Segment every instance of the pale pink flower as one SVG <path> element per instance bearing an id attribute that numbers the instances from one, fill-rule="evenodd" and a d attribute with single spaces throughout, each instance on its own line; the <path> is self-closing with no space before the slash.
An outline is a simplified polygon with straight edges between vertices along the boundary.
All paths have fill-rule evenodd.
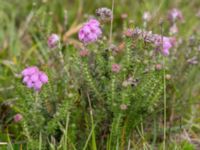
<path id="1" fill-rule="evenodd" d="M 48 82 L 48 77 L 45 73 L 40 71 L 39 76 L 40 81 L 44 84 Z"/>
<path id="2" fill-rule="evenodd" d="M 150 13 L 151 12 L 144 12 L 142 17 L 143 21 L 148 22 L 150 21 L 152 17 Z"/>
<path id="3" fill-rule="evenodd" d="M 16 123 L 21 121 L 23 118 L 23 116 L 22 115 L 18 113 L 18 115 L 17 113 L 14 117 L 13 116 L 14 122 L 16 122 Z"/>
<path id="4" fill-rule="evenodd" d="M 183 16 L 181 11 L 175 8 L 173 8 L 173 9 L 169 11 L 168 16 L 169 21 L 174 22 L 178 20 L 183 21 Z"/>
<path id="5" fill-rule="evenodd" d="M 156 49 L 159 50 L 164 56 L 168 56 L 169 54 L 169 50 L 173 47 L 175 43 L 174 42 L 174 38 L 167 37 L 163 37 L 159 35 L 157 35 L 157 38 L 156 36 L 154 43 L 155 41 Z"/>
<path id="6" fill-rule="evenodd" d="M 51 34 L 48 39 L 48 47 L 51 48 L 55 48 L 57 46 L 60 39 L 58 35 L 56 34 Z"/>
<path id="7" fill-rule="evenodd" d="M 156 64 L 155 67 L 156 70 L 161 70 L 162 69 L 162 65 L 160 64 Z"/>
<path id="8" fill-rule="evenodd" d="M 127 29 L 124 33 L 125 36 L 128 37 L 132 37 L 134 33 L 134 30 L 132 29 Z"/>
<path id="9" fill-rule="evenodd" d="M 121 66 L 118 64 L 112 64 L 112 71 L 116 73 L 119 73 L 121 69 Z"/>
<path id="10" fill-rule="evenodd" d="M 84 50 L 79 51 L 79 55 L 82 57 L 85 57 L 89 55 L 89 51 L 86 49 L 82 49 Z"/>
<path id="11" fill-rule="evenodd" d="M 178 33 L 178 28 L 176 24 L 174 23 L 170 28 L 170 34 L 173 34 L 171 35 Z"/>
<path id="12" fill-rule="evenodd" d="M 121 18 L 123 19 L 127 19 L 128 18 L 128 14 L 127 13 L 123 13 L 122 15 L 121 13 Z"/>

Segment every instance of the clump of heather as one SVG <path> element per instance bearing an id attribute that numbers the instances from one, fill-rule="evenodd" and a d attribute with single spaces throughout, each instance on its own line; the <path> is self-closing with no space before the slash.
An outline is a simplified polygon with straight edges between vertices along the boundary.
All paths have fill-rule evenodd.
<path id="1" fill-rule="evenodd" d="M 140 123 L 139 118 L 144 117 L 154 109 L 159 101 L 163 91 L 162 84 L 162 72 L 162 68 L 156 69 L 153 61 L 145 62 L 147 60 L 152 60 L 151 55 L 146 55 L 149 51 L 153 51 L 152 44 L 154 48 L 154 52 L 158 51 L 164 55 L 169 55 L 169 51 L 174 46 L 170 37 L 163 36 L 149 32 L 142 31 L 141 29 L 127 29 L 124 33 L 124 35 L 119 46 L 113 43 L 108 43 L 103 39 L 99 39 L 99 43 L 95 43 L 95 48 L 85 43 L 84 36 L 85 35 L 84 28 L 89 29 L 87 22 L 79 32 L 79 39 L 85 46 L 82 50 L 78 51 L 78 56 L 82 56 L 77 61 L 79 65 L 79 68 L 77 72 L 79 79 L 79 83 L 81 98 L 85 102 L 84 109 L 90 109 L 87 104 L 90 99 L 91 101 L 93 110 L 95 115 L 93 116 L 98 124 L 99 129 L 94 130 L 99 134 L 105 132 L 110 135 L 114 139 L 121 139 L 120 135 L 123 131 L 128 136 L 136 126 Z M 109 119 L 110 125 L 104 129 L 99 128 L 105 124 L 102 124 Z M 140 41 L 142 40 L 148 41 L 148 51 L 144 50 L 146 45 Z M 117 145 L 117 141 L 112 140 L 111 143 L 113 149 L 114 149 L 113 145 Z M 124 120 L 129 120 L 129 122 L 124 123 Z M 106 116 L 102 118 L 98 118 L 98 116 Z M 106 36 L 103 32 L 101 36 Z M 159 57 L 155 59 L 159 62 Z M 87 35 L 86 40 L 87 42 Z"/>
<path id="2" fill-rule="evenodd" d="M 122 14 L 121 20 L 116 17 L 116 21 L 123 21 L 122 25 L 116 26 L 112 10 L 104 7 L 96 10 L 97 19 L 90 19 L 84 23 L 76 26 L 76 21 L 66 34 L 67 36 L 66 41 L 62 40 L 57 34 L 52 34 L 48 37 L 48 41 L 35 40 L 39 50 L 30 53 L 37 56 L 33 61 L 26 58 L 29 53 L 25 56 L 25 63 L 30 63 L 37 62 L 37 65 L 45 68 L 45 72 L 41 71 L 38 67 L 34 66 L 28 67 L 21 71 L 17 70 L 15 82 L 16 91 L 12 91 L 17 98 L 13 100 L 12 105 L 16 111 L 10 120 L 16 127 L 20 127 L 22 133 L 19 139 L 25 139 L 27 145 L 27 149 L 80 149 L 80 148 L 96 150 L 97 149 L 133 149 L 135 145 L 134 141 L 138 142 L 145 149 L 157 149 L 157 142 L 154 147 L 148 147 L 144 142 L 164 141 L 163 136 L 163 99 L 167 100 L 166 116 L 167 126 L 173 124 L 174 107 L 175 103 L 179 107 L 185 105 L 187 101 L 191 99 L 192 95 L 198 93 L 197 86 L 194 92 L 192 90 L 187 93 L 181 94 L 179 89 L 184 89 L 187 84 L 186 79 L 194 76 L 194 67 L 199 67 L 200 49 L 199 36 L 194 34 L 188 40 L 178 36 L 178 21 L 183 21 L 183 16 L 180 10 L 176 9 L 170 9 L 168 19 L 170 26 L 163 21 L 162 34 L 157 30 L 159 25 L 153 23 L 153 17 L 158 15 L 147 11 L 143 13 L 142 19 L 144 23 L 142 28 L 133 28 L 136 21 L 128 23 L 128 14 Z M 153 139 L 150 132 L 146 139 L 146 131 L 154 131 L 155 128 L 156 136 Z M 63 33 L 66 29 L 59 25 L 58 34 L 65 36 Z M 77 33 L 78 39 L 73 39 L 67 35 Z M 103 23 L 114 21 L 112 26 Z M 52 49 L 51 53 L 45 49 L 47 46 Z M 112 31 L 112 27 L 114 31 L 109 38 L 108 33 Z M 50 28 L 44 35 L 52 33 Z M 176 103 L 176 99 L 184 100 L 184 105 L 182 101 Z M 193 83 L 197 82 L 200 79 L 195 77 Z M 66 20 L 65 25 L 67 25 L 67 16 L 64 16 Z M 19 73 L 21 72 L 22 78 L 22 82 Z M 156 31 L 149 31 L 154 28 Z M 160 126 L 157 132 L 157 126 Z M 119 34 L 116 30 L 120 30 Z M 109 41 L 106 39 L 113 39 Z"/>

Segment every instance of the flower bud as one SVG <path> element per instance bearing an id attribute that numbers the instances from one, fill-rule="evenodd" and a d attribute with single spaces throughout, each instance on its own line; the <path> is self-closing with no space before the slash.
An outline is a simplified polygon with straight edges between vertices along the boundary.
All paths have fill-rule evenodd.
<path id="1" fill-rule="evenodd" d="M 121 69 L 121 66 L 118 64 L 113 64 L 112 67 L 112 72 L 117 73 L 119 73 Z"/>
<path id="2" fill-rule="evenodd" d="M 51 48 L 55 48 L 57 45 L 59 41 L 60 40 L 58 35 L 56 34 L 51 34 L 48 39 L 48 47 Z"/>
<path id="3" fill-rule="evenodd" d="M 13 117 L 15 118 L 13 118 L 15 123 L 20 122 L 23 118 L 24 117 L 20 114 L 17 114 Z"/>

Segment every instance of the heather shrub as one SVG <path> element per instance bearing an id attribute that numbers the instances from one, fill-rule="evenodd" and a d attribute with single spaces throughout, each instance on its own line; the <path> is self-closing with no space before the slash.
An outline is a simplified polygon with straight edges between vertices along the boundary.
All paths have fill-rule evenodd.
<path id="1" fill-rule="evenodd" d="M 128 14 L 121 10 L 120 2 L 105 2 L 105 6 L 109 5 L 110 9 L 106 7 L 89 10 L 84 4 L 90 4 L 102 5 L 100 1 L 78 2 L 79 7 L 76 18 L 69 5 L 69 11 L 64 9 L 65 2 L 57 1 L 48 2 L 43 1 L 36 3 L 25 2 L 21 7 L 25 12 L 16 11 L 24 18 L 28 12 L 27 20 L 21 24 L 21 19 L 10 12 L 8 15 L 4 14 L 1 22 L 5 27 L 0 28 L 0 38 L 9 42 L 0 47 L 0 81 L 2 85 L 0 85 L 0 144 L 5 141 L 7 149 L 48 150 L 81 150 L 92 149 L 90 150 L 159 149 L 195 149 L 199 133 L 198 117 L 199 69 L 200 46 L 199 35 L 197 27 L 198 23 L 194 24 L 196 20 L 184 11 L 194 7 L 192 3 L 183 10 L 169 7 L 172 2 L 163 1 L 157 10 L 152 2 L 129 2 L 132 7 L 134 3 L 134 18 L 130 19 Z M 9 10 L 16 7 L 2 1 L 2 8 L 8 6 Z M 12 28 L 5 23 L 13 20 Z M 17 33 L 19 27 L 19 36 Z M 8 49 L 8 53 L 4 51 Z"/>
<path id="2" fill-rule="evenodd" d="M 16 89 L 16 93 L 19 97 L 19 101 L 15 104 L 15 109 L 19 111 L 23 117 L 22 126 L 24 135 L 30 143 L 28 147 L 35 149 L 39 146 L 39 138 L 42 134 L 42 139 L 44 147 L 51 143 L 55 144 L 60 142 L 61 138 L 62 127 L 65 126 L 68 114 L 70 122 L 68 126 L 74 129 L 68 131 L 69 138 L 79 145 L 84 145 L 87 135 L 87 130 L 93 128 L 95 134 L 92 138 L 97 138 L 102 136 L 104 133 L 106 137 L 98 139 L 103 144 L 100 145 L 103 149 L 106 144 L 112 150 L 116 144 L 122 147 L 129 141 L 125 137 L 130 136 L 134 128 L 160 105 L 163 91 L 163 69 L 157 70 L 155 67 L 156 63 L 162 61 L 163 56 L 155 51 L 152 43 L 147 43 L 142 39 L 126 34 L 122 36 L 122 46 L 109 45 L 106 41 L 107 37 L 103 37 L 96 42 L 77 49 L 72 47 L 65 47 L 61 45 L 51 49 L 51 53 L 55 55 L 60 68 L 54 67 L 51 69 L 45 68 L 49 79 L 48 83 L 38 90 L 30 89 L 23 85 L 19 79 Z M 71 55 L 67 52 L 63 56 L 62 50 L 70 51 L 75 50 L 75 54 Z M 69 58 L 67 65 L 64 58 Z M 83 119 L 81 113 L 86 114 Z M 84 126 L 77 127 L 80 123 Z M 77 139 L 81 135 L 82 140 Z M 73 116 L 80 116 L 75 118 L 75 121 Z M 26 70 L 21 73 L 24 74 Z"/>

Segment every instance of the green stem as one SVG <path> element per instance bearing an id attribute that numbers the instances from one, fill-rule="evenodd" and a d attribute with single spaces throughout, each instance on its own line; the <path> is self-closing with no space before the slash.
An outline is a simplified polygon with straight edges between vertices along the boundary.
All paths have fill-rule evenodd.
<path id="1" fill-rule="evenodd" d="M 92 150 L 97 150 L 96 141 L 95 135 L 94 124 L 93 113 L 91 103 L 91 102 L 88 92 L 87 94 L 88 99 L 90 110 L 90 116 L 92 128 L 93 129 L 92 134 Z"/>
<path id="2" fill-rule="evenodd" d="M 129 68 L 131 55 L 131 46 L 132 42 L 131 38 L 128 38 L 127 41 L 126 53 L 127 63 L 127 70 Z"/>
<path id="3" fill-rule="evenodd" d="M 101 97 L 101 95 L 98 91 L 95 85 L 95 83 L 94 83 L 92 78 L 89 72 L 87 64 L 84 62 L 83 63 L 83 70 L 86 77 L 86 79 L 89 85 L 92 89 L 92 91 L 93 89 L 95 93 L 100 99 Z"/>
<path id="4" fill-rule="evenodd" d="M 112 41 L 112 34 L 113 26 L 113 22 L 114 14 L 113 16 L 114 8 L 114 1 L 116 0 L 112 0 L 112 16 L 110 30 L 110 37 L 109 42 L 111 45 Z"/>
<path id="5" fill-rule="evenodd" d="M 115 96 L 115 78 L 116 78 L 114 74 L 113 76 L 111 86 L 111 91 L 112 89 L 111 94 L 111 98 L 112 104 L 113 104 Z"/>
<path id="6" fill-rule="evenodd" d="M 163 142 L 163 150 L 165 150 L 166 146 L 166 106 L 167 108 L 166 103 L 166 80 L 165 73 L 166 75 L 165 66 L 165 57 L 163 57 L 163 64 L 164 68 L 163 73 L 163 80 L 164 86 L 163 84 L 164 88 L 164 92 L 163 90 L 164 94 L 164 128 L 163 133 L 164 131 Z"/>
<path id="7" fill-rule="evenodd" d="M 62 53 L 62 49 L 61 44 L 59 41 L 58 47 L 59 51 L 58 50 L 59 54 L 59 60 L 62 66 L 65 73 L 69 76 L 66 65 L 65 64 L 64 57 Z"/>

